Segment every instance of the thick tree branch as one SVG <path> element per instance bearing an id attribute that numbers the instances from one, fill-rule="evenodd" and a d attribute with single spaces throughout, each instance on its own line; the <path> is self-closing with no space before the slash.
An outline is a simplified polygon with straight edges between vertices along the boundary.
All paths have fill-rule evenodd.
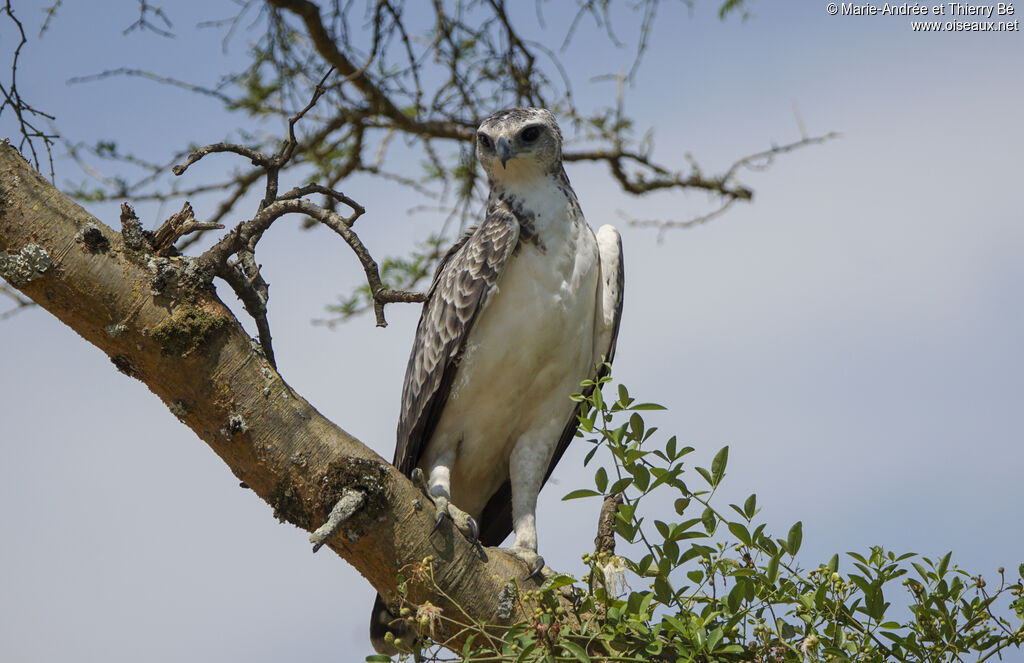
<path id="1" fill-rule="evenodd" d="M 524 565 L 502 554 L 475 548 L 448 527 L 431 534 L 435 515 L 414 485 L 384 460 L 325 418 L 285 383 L 208 286 L 195 276 L 195 260 L 156 258 L 142 250 L 129 248 L 120 234 L 97 220 L 50 185 L 8 144 L 1 144 L 0 159 L 0 275 L 106 354 L 120 371 L 141 381 L 227 463 L 236 476 L 273 507 L 276 516 L 311 532 L 323 524 L 346 489 L 363 491 L 366 502 L 326 544 L 361 572 L 384 597 L 395 598 L 397 570 L 432 555 L 440 594 L 415 585 L 410 587 L 410 601 L 429 600 L 451 617 L 466 613 L 483 623 L 500 625 L 527 618 L 518 602 L 504 620 L 499 618 L 498 598 L 510 578 L 529 588 Z M 150 285 L 162 265 L 177 271 L 158 294 L 151 294 Z M 129 238 L 137 222 L 127 205 L 121 216 Z M 458 631 L 445 623 L 436 635 L 442 641 Z M 95 228 L 92 241 L 80 241 L 85 227 Z M 279 203 L 306 212 L 301 200 Z M 447 644 L 457 647 L 465 637 L 463 633 Z"/>

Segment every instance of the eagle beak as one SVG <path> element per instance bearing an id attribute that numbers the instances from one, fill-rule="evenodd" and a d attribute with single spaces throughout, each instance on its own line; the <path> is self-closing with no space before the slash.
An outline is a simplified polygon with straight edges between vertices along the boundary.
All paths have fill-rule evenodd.
<path id="1" fill-rule="evenodd" d="M 505 169 L 507 161 L 512 157 L 512 147 L 505 137 L 500 137 L 497 142 L 496 149 L 497 155 L 502 164 Z"/>

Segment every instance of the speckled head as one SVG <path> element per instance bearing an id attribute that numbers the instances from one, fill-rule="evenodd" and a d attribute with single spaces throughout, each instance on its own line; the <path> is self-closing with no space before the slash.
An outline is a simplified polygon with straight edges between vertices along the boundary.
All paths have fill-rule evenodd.
<path id="1" fill-rule="evenodd" d="M 561 164 L 561 150 L 562 136 L 554 115 L 545 108 L 512 108 L 493 113 L 480 124 L 476 136 L 478 158 L 491 180 L 499 182 L 526 177 L 560 172 Z"/>

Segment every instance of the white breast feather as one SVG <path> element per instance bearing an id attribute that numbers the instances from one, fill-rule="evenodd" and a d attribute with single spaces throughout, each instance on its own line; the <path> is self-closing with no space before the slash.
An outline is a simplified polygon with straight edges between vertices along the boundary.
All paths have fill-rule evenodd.
<path id="1" fill-rule="evenodd" d="M 521 438 L 531 445 L 531 470 L 543 476 L 573 406 L 568 396 L 578 390 L 580 381 L 589 377 L 598 358 L 595 354 L 595 323 L 603 317 L 598 301 L 600 275 L 598 243 L 583 219 L 567 219 L 569 204 L 553 180 L 548 186 L 536 187 L 522 196 L 524 210 L 540 210 L 533 216 L 537 242 L 522 241 L 472 329 L 446 406 L 432 438 L 429 452 L 422 458 L 421 467 L 429 467 L 439 455 L 456 448 L 458 457 L 472 458 L 472 463 L 456 463 L 451 480 L 452 500 L 476 518 L 485 504 L 473 502 L 472 495 L 487 497 L 508 478 L 508 461 L 512 446 Z M 459 486 L 474 486 L 467 496 Z"/>

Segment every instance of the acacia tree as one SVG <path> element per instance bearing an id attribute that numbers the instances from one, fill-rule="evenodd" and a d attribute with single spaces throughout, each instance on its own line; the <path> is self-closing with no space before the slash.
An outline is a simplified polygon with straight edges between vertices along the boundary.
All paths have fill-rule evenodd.
<path id="1" fill-rule="evenodd" d="M 299 214 L 332 230 L 355 251 L 368 283 L 333 308 L 338 320 L 369 309 L 382 325 L 386 303 L 422 301 L 415 291 L 445 248 L 447 235 L 479 209 L 484 194 L 471 149 L 473 129 L 495 106 L 534 105 L 551 107 L 575 129 L 579 139 L 565 154 L 566 160 L 604 163 L 613 181 L 633 195 L 670 190 L 711 192 L 718 203 L 704 216 L 655 222 L 661 230 L 705 222 L 754 194 L 736 178 L 744 167 L 763 164 L 777 154 L 827 138 L 801 136 L 792 143 L 738 159 L 722 172 L 709 177 L 695 163 L 667 164 L 654 160 L 650 135 L 639 138 L 627 114 L 622 84 L 604 108 L 579 108 L 553 48 L 532 40 L 519 18 L 501 0 L 421 4 L 376 0 L 365 5 L 297 0 L 241 3 L 239 13 L 221 25 L 227 36 L 254 23 L 260 35 L 247 68 L 225 75 L 216 87 L 204 87 L 160 73 L 124 68 L 96 75 L 147 77 L 219 100 L 246 121 L 247 130 L 207 146 L 185 146 L 169 163 L 155 163 L 106 140 L 89 146 L 63 138 L 67 150 L 97 178 L 68 192 L 81 202 L 158 200 L 177 201 L 210 191 L 224 193 L 219 204 L 200 221 L 188 203 L 151 233 L 143 230 L 130 205 L 123 204 L 118 233 L 57 192 L 9 145 L 0 150 L 0 275 L 18 292 L 5 288 L 19 308 L 34 300 L 107 354 L 119 371 L 142 381 L 231 467 L 240 480 L 273 506 L 276 516 L 307 530 L 358 569 L 382 594 L 415 610 L 415 624 L 448 647 L 471 654 L 475 645 L 502 652 L 501 638 L 524 638 L 509 655 L 597 657 L 602 650 L 568 636 L 623 612 L 606 591 L 588 605 L 553 592 L 568 581 L 557 579 L 528 601 L 524 568 L 501 555 L 486 554 L 457 537 L 430 537 L 433 521 L 418 491 L 387 463 L 317 413 L 276 372 L 270 329 L 269 290 L 256 257 L 257 246 L 269 226 L 286 214 Z M 391 179 L 447 208 L 449 220 L 412 255 L 376 261 L 359 239 L 354 223 L 372 203 L 337 189 L 356 173 Z M 607 495 L 600 574 L 611 553 L 612 530 L 632 541 L 641 531 L 635 509 L 620 507 L 616 497 L 632 487 L 647 492 L 652 471 L 615 444 L 646 440 L 642 424 L 630 419 L 627 438 L 604 425 L 617 466 L 628 471 L 612 484 L 597 478 L 596 494 Z M 626 82 L 639 67 L 660 2 L 649 0 L 625 7 L 581 0 L 565 31 L 564 48 L 571 48 L 579 21 L 592 20 L 604 27 L 609 43 L 617 43 L 614 18 L 635 11 L 638 27 Z M 643 576 L 656 561 L 655 590 L 624 602 L 637 625 L 650 622 L 658 603 L 685 609 L 667 586 L 681 554 L 667 555 L 689 528 L 667 529 L 662 546 L 629 568 Z M 17 86 L 18 46 L 2 109 L 18 118 L 20 149 L 45 171 L 59 136 L 39 126 L 49 115 L 22 97 Z M 187 169 L 214 152 L 234 153 L 253 165 L 220 182 L 189 184 Z M 260 340 L 253 342 L 216 295 L 217 279 L 231 287 L 255 322 Z M 166 10 L 142 2 L 133 29 L 150 30 L 157 39 L 173 28 Z M 396 169 L 393 146 L 401 140 L 423 158 L 426 178 Z M 798 653 L 796 634 L 780 627 L 758 647 Z M 700 645 L 709 654 L 735 658 L 746 651 L 721 635 Z M 658 642 L 650 633 L 613 631 L 605 640 L 630 653 L 629 638 Z M 779 563 L 782 555 L 745 529 L 741 541 Z M 698 549 L 708 561 L 706 579 L 728 571 L 722 556 Z M 195 236 L 220 230 L 232 226 L 197 256 Z M 254 188 L 263 191 L 257 210 L 244 209 L 242 200 Z M 260 131 L 268 120 L 286 121 L 284 137 Z M 706 511 L 699 520 L 710 535 L 722 518 Z M 743 10 L 743 3 L 730 0 L 719 7 L 723 17 Z M 676 630 L 692 641 L 700 631 L 688 623 Z M 705 635 L 736 625 L 700 623 Z M 716 485 L 725 469 L 723 460 L 707 474 Z M 6 19 L 20 30 L 12 2 L 6 2 Z M 663 452 L 671 464 L 682 456 L 674 449 Z M 781 551 L 794 554 L 793 533 Z M 508 626 L 533 623 L 530 633 Z M 620 394 L 620 411 L 634 406 Z M 661 655 L 641 650 L 622 656 Z"/>

